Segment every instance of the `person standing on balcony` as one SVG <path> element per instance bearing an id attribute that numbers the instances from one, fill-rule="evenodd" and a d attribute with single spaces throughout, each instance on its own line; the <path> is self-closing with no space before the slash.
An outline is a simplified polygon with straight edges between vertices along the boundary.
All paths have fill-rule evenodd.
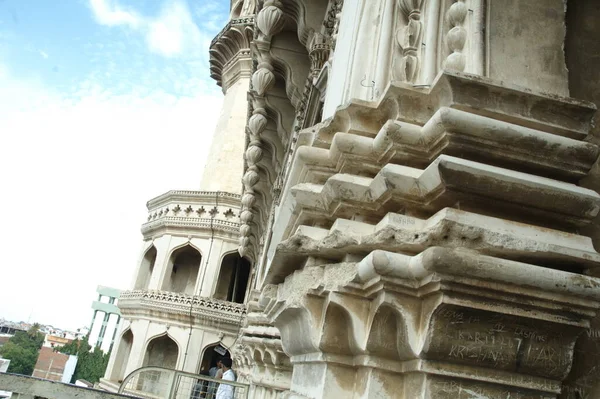
<path id="1" fill-rule="evenodd" d="M 220 383 L 217 392 L 216 399 L 233 399 L 234 387 L 226 383 Z M 232 359 L 228 358 L 224 358 L 222 361 L 223 368 L 222 366 L 223 373 L 222 380 L 225 381 L 235 381 L 235 375 L 231 369 L 232 365 Z"/>

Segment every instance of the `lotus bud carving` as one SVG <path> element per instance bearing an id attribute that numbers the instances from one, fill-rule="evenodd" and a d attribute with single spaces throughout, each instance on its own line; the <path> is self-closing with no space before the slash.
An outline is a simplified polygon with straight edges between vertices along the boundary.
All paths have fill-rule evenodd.
<path id="1" fill-rule="evenodd" d="M 251 146 L 246 150 L 246 154 L 245 152 L 247 162 L 252 165 L 256 165 L 262 159 L 263 153 L 262 149 L 260 147 L 256 146 Z"/>
<path id="2" fill-rule="evenodd" d="M 248 123 L 248 127 L 252 134 L 257 136 L 261 134 L 263 132 L 267 125 L 267 119 L 263 114 L 255 112 L 250 118 Z"/>
<path id="3" fill-rule="evenodd" d="M 248 170 L 243 177 L 242 180 L 243 183 L 246 188 L 251 188 L 257 184 L 259 180 L 259 176 L 257 172 L 252 170 Z"/>
<path id="4" fill-rule="evenodd" d="M 284 14 L 280 7 L 279 2 L 273 1 L 267 1 L 259 13 L 256 18 L 256 24 L 258 28 L 265 36 L 270 37 L 278 33 L 282 30 L 285 23 Z"/>
<path id="5" fill-rule="evenodd" d="M 257 92 L 259 96 L 263 96 L 275 83 L 276 78 L 273 72 L 273 68 L 270 64 L 266 63 L 260 63 L 257 69 L 252 76 L 252 84 L 255 91 Z"/>

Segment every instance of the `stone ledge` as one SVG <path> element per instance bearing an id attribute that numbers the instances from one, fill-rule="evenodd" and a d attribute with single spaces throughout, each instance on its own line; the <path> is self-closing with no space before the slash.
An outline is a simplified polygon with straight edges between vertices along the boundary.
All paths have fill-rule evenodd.
<path id="1" fill-rule="evenodd" d="M 115 399 L 130 398 L 133 396 L 115 394 L 107 392 L 53 381 L 45 380 L 27 376 L 3 373 L 0 373 L 0 389 L 13 392 L 13 398 L 17 394 L 26 398 L 51 399 Z"/>

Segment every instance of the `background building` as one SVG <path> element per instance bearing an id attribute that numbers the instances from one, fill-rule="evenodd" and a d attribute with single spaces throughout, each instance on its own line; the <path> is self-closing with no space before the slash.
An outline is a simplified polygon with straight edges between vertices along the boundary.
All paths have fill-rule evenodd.
<path id="1" fill-rule="evenodd" d="M 247 96 L 252 66 L 249 49 L 253 26 L 253 7 L 243 10 L 244 18 L 234 21 L 225 28 L 213 42 L 213 47 L 235 46 L 234 51 L 218 55 L 220 66 L 213 69 L 225 95 L 223 108 L 216 128 L 199 191 L 171 191 L 149 201 L 147 222 L 142 226 L 143 242 L 140 260 L 131 285 L 132 290 L 123 292 L 119 299 L 122 321 L 104 380 L 100 384 L 105 389 L 115 391 L 120 381 L 132 371 L 144 366 L 159 366 L 196 373 L 214 366 L 219 355 L 215 349 L 224 348 L 226 356 L 236 340 L 245 312 L 244 303 L 248 295 L 251 276 L 251 262 L 239 254 L 240 211 L 242 204 L 240 180 L 244 166 L 245 129 L 247 110 Z"/>
<path id="2" fill-rule="evenodd" d="M 78 360 L 77 356 L 72 356 L 60 353 L 49 347 L 43 346 L 40 350 L 36 364 L 32 375 L 33 377 L 66 383 L 70 383 L 72 377 Z"/>
<path id="3" fill-rule="evenodd" d="M 99 347 L 106 353 L 112 349 L 121 318 L 121 314 L 118 305 L 118 299 L 121 291 L 117 289 L 103 286 L 98 286 L 96 291 L 98 294 L 98 299 L 91 304 L 94 311 L 91 324 L 90 323 L 88 342 L 92 347 Z"/>

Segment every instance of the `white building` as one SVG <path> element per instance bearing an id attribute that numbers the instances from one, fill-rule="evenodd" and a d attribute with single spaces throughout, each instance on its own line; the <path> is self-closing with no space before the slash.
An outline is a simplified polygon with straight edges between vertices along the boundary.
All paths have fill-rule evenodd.
<path id="1" fill-rule="evenodd" d="M 140 260 L 131 285 L 132 290 L 123 292 L 119 300 L 122 321 L 105 377 L 100 384 L 105 389 L 115 391 L 120 381 L 131 372 L 143 366 L 159 366 L 197 373 L 214 366 L 219 355 L 214 348 L 231 348 L 237 338 L 245 312 L 244 304 L 250 288 L 251 266 L 250 261 L 238 253 L 242 186 L 241 179 L 244 167 L 245 130 L 247 110 L 247 96 L 252 66 L 249 50 L 253 18 L 238 21 L 216 39 L 214 45 L 218 46 L 221 42 L 235 43 L 236 48 L 227 62 L 217 73 L 225 96 L 223 108 L 216 128 L 199 191 L 170 191 L 148 202 L 148 220 L 142 227 L 143 241 Z"/>
<path id="2" fill-rule="evenodd" d="M 93 348 L 98 347 L 105 352 L 109 352 L 112 349 L 121 318 L 121 314 L 118 305 L 118 299 L 121 291 L 117 289 L 103 286 L 98 286 L 96 291 L 98 294 L 98 299 L 92 303 L 93 315 L 89 330 L 88 342 Z M 79 332 L 84 333 L 85 329 Z"/>

